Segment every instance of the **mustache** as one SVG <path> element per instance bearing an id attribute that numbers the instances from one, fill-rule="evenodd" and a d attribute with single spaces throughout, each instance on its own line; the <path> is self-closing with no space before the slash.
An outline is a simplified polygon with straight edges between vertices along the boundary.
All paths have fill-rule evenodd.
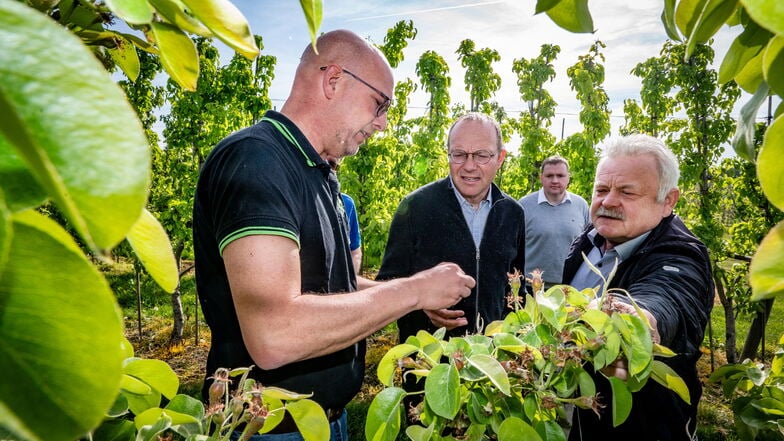
<path id="1" fill-rule="evenodd" d="M 625 218 L 624 214 L 620 210 L 614 209 L 610 209 L 600 206 L 597 210 L 595 214 L 596 217 L 606 217 L 620 220 L 624 220 Z"/>

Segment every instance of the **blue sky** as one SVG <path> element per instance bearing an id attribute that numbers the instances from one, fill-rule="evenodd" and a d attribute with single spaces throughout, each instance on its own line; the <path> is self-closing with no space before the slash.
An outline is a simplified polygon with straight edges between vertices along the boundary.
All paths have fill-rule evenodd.
<path id="1" fill-rule="evenodd" d="M 580 128 L 576 114 L 580 107 L 569 87 L 566 69 L 598 39 L 606 43 L 605 56 L 606 80 L 604 86 L 610 98 L 614 133 L 623 121 L 623 101 L 628 98 L 638 98 L 640 81 L 629 73 L 636 64 L 657 55 L 666 37 L 660 19 L 663 0 L 596 0 L 589 2 L 596 30 L 595 34 L 573 34 L 556 27 L 546 15 L 534 16 L 535 0 L 496 0 L 366 1 L 324 0 L 322 31 L 343 28 L 350 29 L 380 45 L 388 29 L 401 20 L 413 20 L 418 33 L 405 51 L 405 61 L 395 70 L 396 80 L 408 77 L 416 81 L 414 67 L 420 55 L 427 50 L 434 50 L 448 62 L 452 79 L 451 101 L 469 102 L 463 83 L 464 71 L 455 54 L 461 40 L 472 39 L 478 48 L 488 47 L 498 51 L 502 60 L 493 66 L 502 78 L 502 86 L 494 99 L 513 114 L 523 109 L 511 67 L 514 59 L 537 57 L 542 43 L 557 44 L 562 50 L 555 64 L 556 78 L 547 88 L 559 104 L 552 131 L 559 137 L 563 122 L 566 136 Z M 278 108 L 288 94 L 298 58 L 310 38 L 304 17 L 298 1 L 234 0 L 235 4 L 247 18 L 254 33 L 263 37 L 264 46 L 263 53 L 277 57 L 276 75 L 269 95 Z M 720 61 L 736 33 L 725 26 L 715 38 L 716 64 Z M 427 97 L 422 93 L 414 93 L 409 106 L 411 113 L 426 107 Z"/>

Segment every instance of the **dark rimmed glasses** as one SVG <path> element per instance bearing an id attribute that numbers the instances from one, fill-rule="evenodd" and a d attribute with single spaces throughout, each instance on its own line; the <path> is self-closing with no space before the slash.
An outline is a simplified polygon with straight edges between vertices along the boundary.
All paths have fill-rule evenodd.
<path id="1" fill-rule="evenodd" d="M 360 77 L 346 69 L 340 66 L 338 66 L 341 70 L 355 79 L 383 97 L 384 101 L 379 104 L 376 109 L 376 117 L 380 117 L 387 112 L 392 102 L 391 98 L 377 88 L 373 86 L 364 80 Z M 320 67 L 320 71 L 325 71 L 328 66 L 324 66 Z"/>
<path id="2" fill-rule="evenodd" d="M 497 154 L 482 150 L 470 153 L 464 151 L 456 150 L 458 151 L 453 151 L 448 154 L 451 162 L 455 164 L 462 164 L 467 161 L 469 157 L 473 157 L 474 162 L 478 164 L 483 165 L 487 164 Z"/>

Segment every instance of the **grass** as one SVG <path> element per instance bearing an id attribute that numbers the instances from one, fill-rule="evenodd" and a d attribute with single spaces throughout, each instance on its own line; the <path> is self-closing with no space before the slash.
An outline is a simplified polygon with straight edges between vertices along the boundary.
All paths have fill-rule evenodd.
<path id="1" fill-rule="evenodd" d="M 198 310 L 192 273 L 183 278 L 181 300 L 185 314 L 185 328 L 182 342 L 173 346 L 169 341 L 172 327 L 171 297 L 163 292 L 147 277 L 143 277 L 142 288 L 142 335 L 138 333 L 135 286 L 132 265 L 116 265 L 105 272 L 122 308 L 126 323 L 126 334 L 136 350 L 136 356 L 165 360 L 177 374 L 180 381 L 180 392 L 199 398 L 204 374 L 204 366 L 209 345 L 210 333 Z M 698 438 L 702 441 L 738 441 L 733 426 L 733 414 L 723 396 L 719 385 L 707 383 L 707 379 L 711 372 L 710 350 L 706 331 L 705 352 L 698 365 L 698 369 L 706 384 L 698 412 Z M 376 366 L 385 353 L 397 342 L 396 326 L 390 325 L 370 337 L 366 359 L 366 376 L 362 390 L 348 406 L 350 439 L 364 440 L 364 424 L 368 408 L 373 398 L 382 388 L 376 378 Z M 711 321 L 713 328 L 714 366 L 718 367 L 727 363 L 724 354 L 724 308 L 717 302 L 712 312 Z M 784 332 L 784 321 L 770 319 L 766 329 L 765 350 L 766 360 L 770 360 L 779 338 Z M 753 316 L 741 316 L 736 319 L 738 345 L 742 346 Z M 775 302 L 770 317 L 781 317 L 784 312 L 784 301 Z M 405 439 L 401 432 L 399 440 Z"/>

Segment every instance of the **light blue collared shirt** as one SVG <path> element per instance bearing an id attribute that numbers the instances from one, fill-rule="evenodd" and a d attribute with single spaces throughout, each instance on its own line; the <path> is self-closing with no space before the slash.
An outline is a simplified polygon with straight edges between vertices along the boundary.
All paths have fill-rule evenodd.
<path id="1" fill-rule="evenodd" d="M 477 249 L 479 249 L 483 233 L 489 214 L 492 203 L 492 188 L 489 189 L 485 198 L 480 203 L 478 208 L 474 208 L 460 193 L 452 181 L 450 176 L 450 182 L 460 206 L 468 227 L 472 235 L 473 240 Z"/>
<path id="2" fill-rule="evenodd" d="M 603 253 L 604 238 L 598 235 L 597 229 L 592 229 L 588 234 L 588 238 L 593 242 L 594 246 L 586 256 L 587 260 L 597 268 L 605 279 L 609 276 L 613 269 L 619 264 L 631 256 L 650 233 L 648 232 L 628 241 L 618 245 Z M 579 290 L 587 288 L 597 288 L 597 294 L 600 294 L 603 283 L 602 278 L 592 270 L 584 261 L 569 284 Z"/>

